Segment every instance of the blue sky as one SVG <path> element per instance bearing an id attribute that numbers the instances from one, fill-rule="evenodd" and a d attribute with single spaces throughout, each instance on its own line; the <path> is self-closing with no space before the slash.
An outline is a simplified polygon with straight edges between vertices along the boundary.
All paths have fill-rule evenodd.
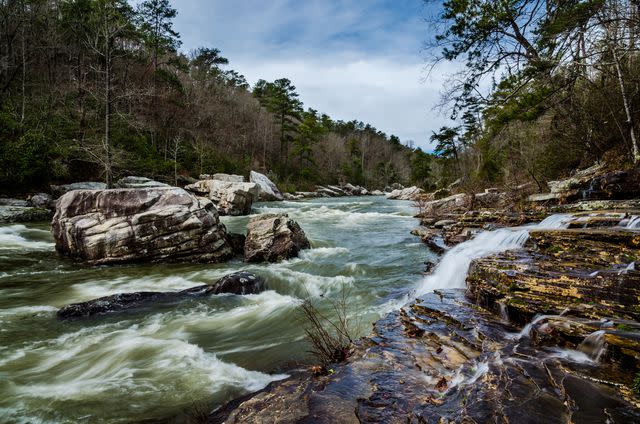
<path id="1" fill-rule="evenodd" d="M 171 2 L 178 12 L 174 27 L 180 32 L 185 52 L 201 46 L 218 47 L 230 61 L 230 67 L 245 75 L 251 84 L 262 78 L 268 80 L 286 77 L 292 80 L 305 104 L 338 119 L 360 119 L 389 134 L 397 134 L 403 141 L 414 140 L 416 145 L 427 148 L 429 135 L 446 122 L 446 118 L 432 109 L 438 100 L 446 69 L 439 69 L 426 76 L 423 46 L 429 34 L 429 26 L 424 20 L 434 12 L 423 5 L 423 0 L 308 0 L 303 2 L 290 0 L 179 0 Z"/>

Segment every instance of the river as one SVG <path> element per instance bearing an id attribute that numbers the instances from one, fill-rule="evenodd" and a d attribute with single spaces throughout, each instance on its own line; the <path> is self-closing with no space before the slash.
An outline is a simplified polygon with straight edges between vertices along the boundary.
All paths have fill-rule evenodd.
<path id="1" fill-rule="evenodd" d="M 262 388 L 272 381 L 285 378 L 288 372 L 311 363 L 298 304 L 309 297 L 330 315 L 332 299 L 347 293 L 350 322 L 357 336 L 368 334 L 371 323 L 406 300 L 406 295 L 420 285 L 424 260 L 436 258 L 409 231 L 418 225 L 411 202 L 389 201 L 382 197 L 352 197 L 344 198 L 255 204 L 254 213 L 286 212 L 302 226 L 313 246 L 298 258 L 272 265 L 249 265 L 237 260 L 223 264 L 139 264 L 90 267 L 57 256 L 48 224 L 0 225 L 0 422 L 127 422 L 173 417 L 196 406 L 214 407 L 236 397 Z M 260 294 L 244 296 L 223 295 L 89 320 L 61 321 L 55 315 L 60 306 L 122 292 L 178 290 L 213 282 L 226 274 L 244 269 L 266 278 L 269 290 Z M 248 217 L 222 217 L 230 232 L 243 232 Z"/>

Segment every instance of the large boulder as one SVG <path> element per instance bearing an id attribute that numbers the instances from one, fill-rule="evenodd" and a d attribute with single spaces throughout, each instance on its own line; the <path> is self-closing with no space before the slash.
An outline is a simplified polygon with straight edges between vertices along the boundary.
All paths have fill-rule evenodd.
<path id="1" fill-rule="evenodd" d="M 210 200 L 198 198 L 179 188 L 148 188 L 143 189 L 75 190 L 67 193 L 58 200 L 52 227 L 57 249 L 60 253 L 95 264 L 117 263 L 135 261 L 183 260 L 201 262 L 219 262 L 232 256 L 232 250 L 226 240 L 226 228 L 219 222 L 218 213 Z"/>
<path id="2" fill-rule="evenodd" d="M 391 193 L 387 194 L 387 198 L 391 200 L 417 200 L 424 194 L 424 190 L 415 186 L 413 186 L 408 188 L 398 189 L 393 190 Z"/>
<path id="3" fill-rule="evenodd" d="M 106 184 L 101 182 L 78 182 L 64 185 L 51 185 L 52 194 L 55 199 L 70 191 L 77 190 L 103 190 L 107 188 Z"/>
<path id="4" fill-rule="evenodd" d="M 200 195 L 205 195 L 216 204 L 218 210 L 221 215 L 229 215 L 234 216 L 249 215 L 253 201 L 257 199 L 259 195 L 259 189 L 257 183 L 233 182 L 209 179 L 211 180 L 203 180 L 185 187 L 188 190 Z"/>
<path id="5" fill-rule="evenodd" d="M 244 248 L 245 260 L 248 262 L 276 262 L 297 256 L 300 250 L 310 248 L 310 244 L 304 232 L 297 223 L 285 214 L 263 214 L 251 218 L 247 226 L 247 234 Z"/>
<path id="6" fill-rule="evenodd" d="M 250 273 L 242 271 L 227 275 L 211 285 L 202 285 L 175 292 L 145 292 L 121 293 L 84 302 L 67 305 L 60 309 L 57 314 L 59 318 L 65 319 L 87 317 L 109 314 L 151 307 L 155 305 L 177 303 L 189 299 L 202 298 L 218 294 L 234 294 L 238 295 L 257 294 L 266 289 L 266 284 L 263 279 Z"/>
<path id="7" fill-rule="evenodd" d="M 115 184 L 116 188 L 149 188 L 166 187 L 170 187 L 170 185 L 153 180 L 145 177 L 128 176 L 121 179 Z"/>
<path id="8" fill-rule="evenodd" d="M 280 201 L 284 199 L 283 195 L 279 190 L 277 186 L 265 175 L 251 170 L 250 175 L 250 182 L 257 184 L 259 189 L 259 199 L 266 201 Z"/>

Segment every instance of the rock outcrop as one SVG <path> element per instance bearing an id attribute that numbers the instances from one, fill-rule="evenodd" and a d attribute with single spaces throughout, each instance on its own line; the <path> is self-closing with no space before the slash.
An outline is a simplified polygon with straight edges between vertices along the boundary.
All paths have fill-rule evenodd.
<path id="1" fill-rule="evenodd" d="M 39 208 L 44 208 L 51 209 L 55 208 L 55 203 L 52 198 L 52 196 L 46 193 L 36 193 L 30 197 L 29 201 L 34 207 Z"/>
<path id="2" fill-rule="evenodd" d="M 548 314 L 557 315 L 564 313 L 584 318 L 599 319 L 603 317 L 640 320 L 638 301 L 640 297 L 640 272 L 635 269 L 635 264 L 640 258 L 640 233 L 632 230 L 598 227 L 594 228 L 583 228 L 545 231 L 535 230 L 530 232 L 530 238 L 525 248 L 477 260 L 472 263 L 467 280 L 469 295 L 477 303 L 491 310 L 505 309 L 513 320 L 522 324 L 528 322 L 537 314 Z"/>
<path id="3" fill-rule="evenodd" d="M 210 179 L 208 180 L 203 180 L 185 187 L 185 189 L 194 193 L 201 195 L 206 195 L 216 206 L 221 215 L 229 215 L 233 216 L 248 215 L 251 211 L 253 201 L 257 199 L 259 195 L 259 189 L 256 183 L 235 182 Z"/>
<path id="4" fill-rule="evenodd" d="M 391 200 L 417 200 L 424 194 L 424 190 L 413 185 L 412 187 L 394 190 L 388 194 L 387 193 L 387 198 Z"/>
<path id="5" fill-rule="evenodd" d="M 561 180 L 547 182 L 550 193 L 534 194 L 530 196 L 528 201 L 542 203 L 566 203 L 581 200 L 621 200 L 637 198 L 640 194 L 640 171 L 636 169 L 608 171 L 602 164 L 597 164 L 589 168 L 578 171 L 571 177 Z"/>
<path id="6" fill-rule="evenodd" d="M 211 285 L 203 285 L 175 292 L 147 292 L 121 293 L 84 302 L 68 305 L 60 309 L 57 314 L 59 318 L 63 319 L 88 317 L 142 309 L 164 304 L 176 303 L 190 299 L 202 298 L 218 294 L 230 294 L 243 295 L 260 293 L 266 289 L 266 284 L 263 279 L 247 272 L 243 271 L 227 275 Z"/>
<path id="7" fill-rule="evenodd" d="M 304 232 L 296 222 L 291 219 L 285 214 L 263 214 L 251 218 L 247 226 L 247 234 L 244 247 L 245 259 L 248 262 L 277 262 L 297 256 L 300 250 L 310 248 L 310 244 Z"/>
<path id="8" fill-rule="evenodd" d="M 424 295 L 411 305 L 391 313 L 374 324 L 373 333 L 357 344 L 351 357 L 344 364 L 334 364 L 329 375 L 312 377 L 308 374 L 298 374 L 286 380 L 275 382 L 263 390 L 233 402 L 214 413 L 208 422 L 241 423 L 287 422 L 342 423 L 483 423 L 494 422 L 527 423 L 602 422 L 638 422 L 640 418 L 637 402 L 627 388 L 632 385 L 634 373 L 621 373 L 615 364 L 607 362 L 599 364 L 578 363 L 540 347 L 536 337 L 520 336 L 498 316 L 490 314 L 464 298 L 464 290 L 450 290 Z M 577 346 L 585 337 L 579 337 L 568 346 Z M 540 329 L 541 334 L 548 334 L 548 326 Z"/>
<path id="9" fill-rule="evenodd" d="M 210 262 L 224 261 L 232 255 L 232 251 L 226 240 L 226 229 L 219 221 L 214 205 L 206 199 L 197 198 L 180 188 L 148 188 L 144 189 L 81 190 L 70 191 L 58 200 L 52 227 L 57 249 L 60 253 L 95 264 L 102 264 L 135 261 L 157 261 L 164 260 Z"/>
<path id="10" fill-rule="evenodd" d="M 250 175 L 250 182 L 257 184 L 259 189 L 259 199 L 265 201 L 280 201 L 284 199 L 284 198 L 278 187 L 265 175 L 251 170 Z"/>

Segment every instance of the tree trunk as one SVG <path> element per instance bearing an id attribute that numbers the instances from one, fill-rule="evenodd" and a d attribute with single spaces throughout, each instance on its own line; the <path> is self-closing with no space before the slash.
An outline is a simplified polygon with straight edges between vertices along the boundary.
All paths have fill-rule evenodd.
<path id="1" fill-rule="evenodd" d="M 634 122 L 625 87 L 624 80 L 624 76 L 621 68 L 620 61 L 615 44 L 612 50 L 619 84 L 625 112 L 627 120 L 627 126 L 628 126 L 631 143 L 634 164 L 640 162 L 640 153 L 636 139 Z"/>
<path id="2" fill-rule="evenodd" d="M 105 171 L 105 181 L 108 188 L 112 188 L 112 164 L 110 140 L 110 125 L 111 103 L 111 86 L 110 82 L 111 74 L 111 65 L 110 36 L 108 28 L 107 18 L 105 13 L 105 84 L 105 117 L 104 122 L 105 126 L 104 131 L 104 141 L 105 159 L 104 163 Z"/>

